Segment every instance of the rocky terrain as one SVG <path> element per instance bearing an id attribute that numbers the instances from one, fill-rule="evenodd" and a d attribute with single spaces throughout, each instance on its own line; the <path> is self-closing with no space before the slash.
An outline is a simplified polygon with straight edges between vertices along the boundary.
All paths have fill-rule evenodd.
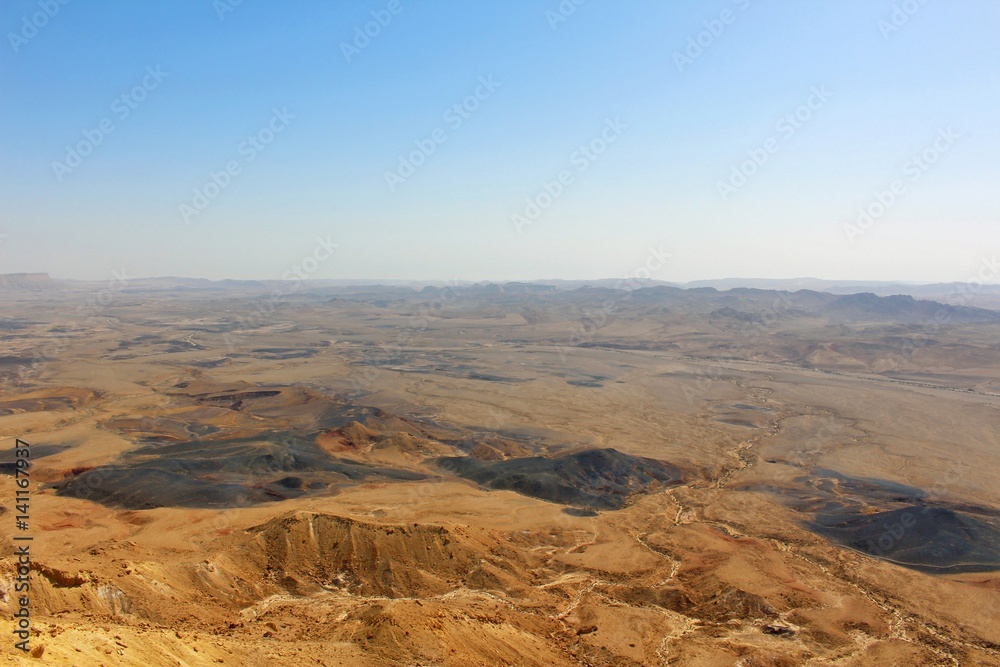
<path id="1" fill-rule="evenodd" d="M 0 493 L 15 498 L 14 437 L 31 442 L 32 656 L 2 646 L 0 664 L 147 665 L 888 665 L 1000 665 L 1000 490 L 996 487 L 1000 400 L 1000 313 L 981 302 L 942 303 L 905 296 L 749 289 L 488 284 L 435 287 L 140 281 L 96 302 L 93 284 L 56 282 L 40 297 L 31 280 L 9 279 L 0 291 L 0 430 Z M 0 603 L 7 637 L 17 600 L 13 502 L 6 501 L 0 515 Z"/>

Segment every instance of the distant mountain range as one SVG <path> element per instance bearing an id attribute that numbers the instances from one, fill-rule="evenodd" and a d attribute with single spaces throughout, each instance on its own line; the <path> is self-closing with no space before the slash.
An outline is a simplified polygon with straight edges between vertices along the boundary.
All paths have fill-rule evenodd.
<path id="1" fill-rule="evenodd" d="M 7 274 L 0 274 L 0 290 L 32 290 L 53 288 L 56 284 L 47 273 L 11 273 Z"/>
<path id="2" fill-rule="evenodd" d="M 626 291 L 643 300 L 652 293 L 671 301 L 685 301 L 684 295 L 710 301 L 717 297 L 737 297 L 754 301 L 762 294 L 765 301 L 777 294 L 794 294 L 797 306 L 808 311 L 844 319 L 865 319 L 876 314 L 906 320 L 915 318 L 923 320 L 942 315 L 941 305 L 945 304 L 949 317 L 962 319 L 979 309 L 1000 310 L 1000 285 L 971 285 L 963 283 L 916 284 L 880 281 L 837 281 L 812 278 L 784 279 L 726 279 L 673 283 L 651 280 L 602 279 L 598 280 L 542 280 L 515 282 L 462 281 L 452 282 L 347 279 L 294 281 L 268 280 L 215 280 L 179 277 L 134 278 L 114 290 L 125 294 L 171 291 L 221 291 L 247 294 L 288 293 L 324 293 L 332 296 L 365 294 L 405 299 L 436 293 L 443 288 L 467 295 L 543 295 L 583 291 L 588 299 L 597 297 L 597 289 L 609 295 Z M 44 273 L 0 273 L 0 291 L 30 291 L 64 289 L 86 290 L 104 288 L 106 281 L 57 280 Z"/>
<path id="3" fill-rule="evenodd" d="M 804 289 L 837 294 L 854 294 L 867 292 L 881 296 L 904 295 L 928 299 L 942 299 L 969 292 L 968 284 L 959 282 L 922 284 L 885 281 L 841 281 L 810 278 L 798 278 L 796 279 L 729 279 L 696 281 L 680 285 L 685 288 L 708 287 L 724 290 L 741 287 L 752 288 L 795 291 Z M 1000 284 L 975 286 L 976 294 L 1000 296 Z"/>

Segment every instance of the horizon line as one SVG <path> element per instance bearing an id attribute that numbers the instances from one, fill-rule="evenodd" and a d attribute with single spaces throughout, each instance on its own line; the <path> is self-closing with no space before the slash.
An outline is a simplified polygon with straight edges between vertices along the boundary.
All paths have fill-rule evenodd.
<path id="1" fill-rule="evenodd" d="M 153 276 L 131 276 L 123 269 L 120 273 L 116 271 L 112 277 L 118 282 L 168 280 L 183 280 L 212 282 L 313 283 L 349 283 L 375 285 L 424 284 L 494 284 L 517 283 L 537 284 L 558 282 L 571 283 L 612 282 L 683 287 L 703 283 L 724 283 L 747 282 L 776 283 L 805 282 L 890 286 L 895 285 L 914 287 L 967 284 L 975 282 L 983 286 L 1000 287 L 1000 282 L 985 282 L 972 277 L 966 280 L 938 280 L 928 281 L 900 279 L 819 278 L 811 276 L 799 276 L 788 278 L 747 277 L 703 278 L 684 281 L 676 281 L 631 277 L 577 278 L 513 278 L 491 279 L 441 278 L 372 278 L 368 277 L 346 278 L 316 278 L 312 277 L 298 278 L 210 278 L 202 276 L 159 275 Z M 0 273 L 0 277 L 15 276 L 43 275 L 56 282 L 71 282 L 94 283 L 106 282 L 109 278 L 82 278 L 55 276 L 43 271 L 33 272 L 21 272 Z"/>

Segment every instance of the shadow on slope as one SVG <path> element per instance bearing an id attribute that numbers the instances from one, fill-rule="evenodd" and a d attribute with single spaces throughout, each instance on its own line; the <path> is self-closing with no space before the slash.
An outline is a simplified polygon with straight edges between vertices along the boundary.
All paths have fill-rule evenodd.
<path id="1" fill-rule="evenodd" d="M 293 498 L 344 483 L 372 479 L 416 480 L 426 477 L 418 473 L 330 457 L 315 442 L 282 434 L 263 434 L 257 437 L 215 441 L 200 441 L 145 446 L 125 455 L 121 464 L 102 466 L 79 473 L 55 485 L 58 494 L 90 500 L 107 505 L 132 509 L 148 509 L 167 506 L 182 507 L 232 507 Z"/>
<path id="2" fill-rule="evenodd" d="M 682 474 L 677 467 L 658 460 L 631 456 L 610 448 L 589 450 L 550 458 L 538 456 L 495 462 L 489 462 L 467 457 L 442 457 L 433 461 L 441 469 L 489 488 L 514 491 L 521 494 L 561 504 L 603 510 L 615 510 L 624 507 L 629 496 L 636 493 L 648 493 L 663 487 L 680 483 Z"/>
<path id="3" fill-rule="evenodd" d="M 831 470 L 819 468 L 811 474 L 795 478 L 793 486 L 749 485 L 744 490 L 774 493 L 790 508 L 809 517 L 805 524 L 809 529 L 842 546 L 913 569 L 928 573 L 958 573 L 1000 570 L 1000 510 L 971 504 L 962 504 L 933 499 L 921 489 L 887 480 L 849 477 Z"/>
<path id="4" fill-rule="evenodd" d="M 913 506 L 869 514 L 819 514 L 810 526 L 817 532 L 844 546 L 921 571 L 931 573 L 956 573 L 989 571 L 1000 569 L 1000 530 L 988 523 L 946 507 L 929 505 L 921 506 Z"/>

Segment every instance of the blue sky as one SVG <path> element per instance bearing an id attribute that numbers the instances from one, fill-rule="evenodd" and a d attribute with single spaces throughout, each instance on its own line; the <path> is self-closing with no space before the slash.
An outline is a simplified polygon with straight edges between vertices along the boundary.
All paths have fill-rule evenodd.
<path id="1" fill-rule="evenodd" d="M 1000 148 L 1000 4 L 986 0 L 722 0 L 679 2 L 519 0 L 478 2 L 193 0 L 101 3 L 11 0 L 0 9 L 0 119 L 5 129 L 0 157 L 0 272 L 46 271 L 57 277 L 103 279 L 122 269 L 135 276 L 174 275 L 215 278 L 277 278 L 316 249 L 320 238 L 339 247 L 309 275 L 318 278 L 451 279 L 614 278 L 634 275 L 654 251 L 671 256 L 651 277 L 677 281 L 738 276 L 931 281 L 965 280 L 1000 249 L 996 198 Z"/>

